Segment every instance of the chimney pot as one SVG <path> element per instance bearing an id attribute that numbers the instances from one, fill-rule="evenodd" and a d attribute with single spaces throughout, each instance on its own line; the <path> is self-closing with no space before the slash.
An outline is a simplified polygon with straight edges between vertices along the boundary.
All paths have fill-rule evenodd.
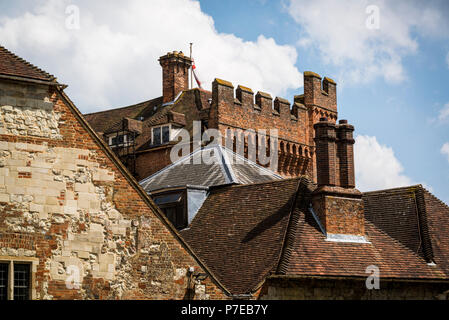
<path id="1" fill-rule="evenodd" d="M 339 124 L 346 124 L 349 122 L 346 120 L 339 120 Z"/>

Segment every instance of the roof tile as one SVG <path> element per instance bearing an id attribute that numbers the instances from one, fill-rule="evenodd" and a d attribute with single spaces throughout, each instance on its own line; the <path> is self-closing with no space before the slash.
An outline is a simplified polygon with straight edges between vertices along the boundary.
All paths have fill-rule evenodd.
<path id="1" fill-rule="evenodd" d="M 11 52 L 4 47 L 0 46 L 0 74 L 19 77 L 52 82 L 56 82 L 56 78 L 52 75 L 42 70 L 21 58 Z"/>

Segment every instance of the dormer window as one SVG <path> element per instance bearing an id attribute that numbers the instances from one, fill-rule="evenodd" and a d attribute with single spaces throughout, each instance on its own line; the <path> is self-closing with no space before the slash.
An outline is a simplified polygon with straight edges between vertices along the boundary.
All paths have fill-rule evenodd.
<path id="1" fill-rule="evenodd" d="M 186 191 L 171 193 L 173 192 L 163 193 L 158 195 L 153 198 L 155 202 L 170 221 L 175 227 L 179 230 L 186 228 L 188 223 L 187 219 L 186 200 L 185 202 L 186 195 Z"/>
<path id="2" fill-rule="evenodd" d="M 125 135 L 117 135 L 119 136 L 112 137 L 111 141 L 111 145 L 116 145 L 123 144 L 125 141 Z"/>
<path id="3" fill-rule="evenodd" d="M 126 146 L 131 144 L 134 142 L 134 138 L 132 134 L 118 134 L 120 135 L 115 134 L 113 135 L 108 137 L 108 142 L 111 147 L 126 147 Z"/>
<path id="4" fill-rule="evenodd" d="M 153 127 L 152 130 L 152 145 L 159 145 L 167 143 L 170 141 L 170 125 L 162 125 L 164 126 Z"/>

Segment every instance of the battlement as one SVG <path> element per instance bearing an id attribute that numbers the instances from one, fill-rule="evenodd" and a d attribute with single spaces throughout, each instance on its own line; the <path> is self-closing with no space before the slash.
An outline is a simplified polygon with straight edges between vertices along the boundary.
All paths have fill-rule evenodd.
<path id="1" fill-rule="evenodd" d="M 295 96 L 301 101 L 307 106 L 316 106 L 332 111 L 337 112 L 337 104 L 336 83 L 333 79 L 326 77 L 322 80 L 321 76 L 316 73 L 309 71 L 304 71 L 304 93 L 302 96 Z"/>
<path id="2" fill-rule="evenodd" d="M 266 134 L 270 134 L 270 130 L 277 130 L 278 142 L 278 155 L 279 173 L 285 176 L 295 176 L 306 174 L 312 175 L 312 167 L 313 147 L 309 145 L 308 128 L 308 115 L 306 106 L 298 102 L 291 103 L 286 99 L 279 97 L 273 97 L 268 93 L 260 91 L 256 93 L 250 88 L 240 85 L 234 90 L 234 85 L 230 82 L 216 78 L 212 85 L 212 99 L 210 115 L 214 117 L 214 123 L 224 136 L 241 141 L 246 148 L 254 143 L 250 136 L 242 136 L 247 129 L 257 133 L 257 130 L 265 130 Z"/>
<path id="3" fill-rule="evenodd" d="M 328 77 L 323 78 L 314 72 L 306 71 L 304 75 L 304 94 L 294 96 L 293 103 L 281 97 L 273 97 L 269 94 L 261 91 L 256 92 L 246 86 L 238 85 L 236 89 L 231 82 L 220 79 L 215 79 L 212 84 L 212 101 L 210 110 L 211 124 L 225 135 L 228 131 L 237 133 L 239 129 L 246 130 L 277 130 L 279 145 L 278 151 L 279 173 L 285 176 L 296 176 L 300 174 L 307 174 L 316 180 L 315 160 L 315 146 L 313 125 L 318 122 L 321 117 L 325 117 L 335 124 L 337 117 L 336 82 Z"/>
<path id="4" fill-rule="evenodd" d="M 306 110 L 305 106 L 299 102 L 295 102 L 292 106 L 288 100 L 280 97 L 273 98 L 269 93 L 258 91 L 254 96 L 254 91 L 250 88 L 240 85 L 238 85 L 236 90 L 231 82 L 216 78 L 213 83 L 212 88 L 212 105 L 216 104 L 217 106 L 224 103 L 236 107 L 242 107 L 246 110 L 253 113 L 252 117 L 262 116 L 269 117 L 267 116 L 278 117 L 284 121 L 297 122 L 301 112 Z"/>

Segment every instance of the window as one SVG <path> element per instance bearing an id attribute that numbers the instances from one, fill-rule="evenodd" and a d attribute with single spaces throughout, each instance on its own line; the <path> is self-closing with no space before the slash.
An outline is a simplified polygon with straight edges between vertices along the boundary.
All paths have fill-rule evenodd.
<path id="1" fill-rule="evenodd" d="M 164 126 L 158 127 L 154 127 L 152 133 L 153 131 L 152 144 L 154 145 L 158 145 L 168 143 L 170 140 L 170 126 L 168 125 Z"/>
<path id="2" fill-rule="evenodd" d="M 188 222 L 187 219 L 187 213 L 185 207 L 184 197 L 184 193 L 177 192 L 179 193 L 172 193 L 164 194 L 159 196 L 155 196 L 154 199 L 155 203 L 159 206 L 161 210 L 175 227 L 179 230 L 187 227 Z"/>
<path id="3" fill-rule="evenodd" d="M 8 264 L 6 263 L 0 263 L 0 300 L 7 300 L 8 294 L 8 270 L 9 272 Z"/>
<path id="4" fill-rule="evenodd" d="M 163 127 L 162 128 L 162 143 L 168 143 L 170 139 L 170 130 L 169 126 L 165 126 Z"/>
<path id="5" fill-rule="evenodd" d="M 115 145 L 124 144 L 125 140 L 125 135 L 120 135 L 116 136 L 113 136 L 111 141 L 111 145 Z"/>
<path id="6" fill-rule="evenodd" d="M 153 128 L 153 144 L 156 145 L 160 145 L 161 143 L 161 127 L 155 127 L 157 128 Z"/>
<path id="7" fill-rule="evenodd" d="M 18 264 L 14 264 L 14 300 L 28 300 L 30 297 L 30 264 L 20 264 L 16 263 Z"/>
<path id="8" fill-rule="evenodd" d="M 27 300 L 31 299 L 31 263 L 17 262 L 12 261 L 8 262 L 4 262 L 0 263 L 0 300 Z"/>

